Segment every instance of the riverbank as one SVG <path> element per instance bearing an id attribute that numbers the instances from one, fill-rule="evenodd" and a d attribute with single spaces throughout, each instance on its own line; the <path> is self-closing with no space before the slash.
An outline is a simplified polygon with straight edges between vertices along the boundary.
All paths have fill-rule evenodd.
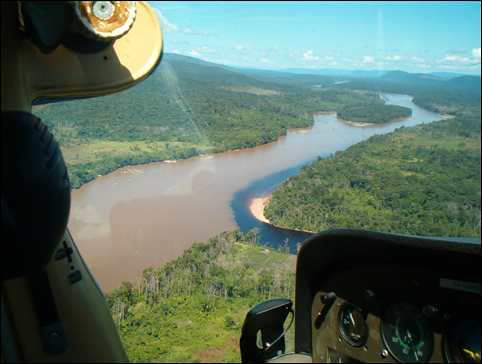
<path id="1" fill-rule="evenodd" d="M 273 227 L 278 229 L 295 231 L 305 233 L 312 234 L 316 232 L 293 228 L 289 228 L 273 224 L 265 215 L 264 212 L 271 199 L 271 195 L 267 196 L 254 198 L 250 201 L 249 208 L 251 213 L 257 220 L 269 225 Z"/>
<path id="2" fill-rule="evenodd" d="M 72 190 L 78 190 L 87 185 L 94 182 L 99 179 L 115 172 L 122 172 L 124 169 L 132 167 L 144 167 L 162 164 L 174 164 L 180 162 L 189 161 L 199 159 L 213 158 L 217 155 L 234 152 L 241 152 L 252 151 L 261 148 L 266 148 L 281 142 L 291 133 L 305 134 L 309 132 L 314 126 L 316 116 L 325 114 L 322 112 L 319 113 L 312 113 L 312 121 L 310 125 L 306 127 L 300 127 L 286 128 L 284 133 L 273 140 L 247 147 L 230 149 L 221 149 L 210 152 L 211 147 L 203 147 L 195 148 L 189 146 L 190 152 L 183 156 L 181 152 L 181 158 L 171 159 L 165 159 L 162 157 L 156 157 L 157 152 L 152 150 L 144 151 L 144 155 L 129 156 L 127 160 L 122 160 L 114 164 L 104 164 L 99 171 L 79 180 L 76 175 L 76 170 L 77 164 L 68 166 L 69 154 L 75 154 L 68 150 L 62 151 L 67 162 L 72 184 Z M 161 148 L 158 154 L 162 154 L 164 150 Z M 326 114 L 337 114 L 332 111 Z"/>
<path id="3" fill-rule="evenodd" d="M 265 223 L 270 224 L 271 224 L 269 220 L 265 217 L 264 212 L 264 210 L 268 203 L 271 198 L 271 196 L 266 196 L 268 197 L 260 197 L 252 199 L 249 206 L 250 211 L 253 216 L 258 220 Z"/>
<path id="4" fill-rule="evenodd" d="M 407 117 L 401 117 L 395 118 L 383 123 L 377 123 L 361 122 L 357 122 L 349 120 L 346 120 L 341 117 L 337 115 L 337 119 L 341 122 L 352 127 L 362 127 L 360 128 L 369 127 L 377 127 L 391 124 L 401 122 L 407 120 L 411 117 L 411 115 Z"/>
<path id="5" fill-rule="evenodd" d="M 378 125 L 374 123 L 360 122 L 355 122 L 343 119 L 342 118 L 337 116 L 337 119 L 341 122 L 352 127 L 371 127 L 376 126 Z"/>
<path id="6" fill-rule="evenodd" d="M 239 332 L 246 314 L 255 302 L 261 302 L 269 298 L 280 297 L 294 298 L 296 263 L 296 256 L 255 243 L 253 234 L 244 234 L 237 232 L 219 234 L 204 243 L 189 248 L 179 257 L 165 265 L 159 265 L 145 273 L 140 281 L 134 284 L 126 284 L 108 294 L 108 301 L 114 320 L 118 323 L 120 335 L 129 358 L 133 362 L 219 362 L 236 363 L 241 361 L 239 354 Z M 286 338 L 287 350 L 294 351 L 294 335 L 292 330 Z M 232 282 L 233 284 L 219 284 L 219 282 Z M 154 332 L 162 341 L 152 336 Z M 193 266 L 203 268 L 194 271 Z"/>

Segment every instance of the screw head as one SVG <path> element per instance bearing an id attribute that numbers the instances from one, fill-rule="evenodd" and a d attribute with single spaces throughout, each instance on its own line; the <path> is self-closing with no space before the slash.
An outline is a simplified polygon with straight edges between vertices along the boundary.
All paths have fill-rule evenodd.
<path id="1" fill-rule="evenodd" d="M 383 349 L 381 353 L 382 358 L 387 358 L 389 354 L 387 350 L 385 349 Z"/>
<path id="2" fill-rule="evenodd" d="M 115 8 L 111 1 L 95 1 L 93 5 L 92 10 L 95 17 L 102 20 L 106 20 L 112 17 L 114 13 Z"/>

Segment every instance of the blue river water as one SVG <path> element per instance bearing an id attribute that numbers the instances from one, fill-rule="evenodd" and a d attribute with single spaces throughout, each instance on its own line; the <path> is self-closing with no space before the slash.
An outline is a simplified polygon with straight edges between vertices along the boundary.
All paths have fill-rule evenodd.
<path id="1" fill-rule="evenodd" d="M 302 164 L 274 174 L 268 176 L 251 184 L 244 189 L 237 192 L 234 197 L 231 203 L 231 208 L 233 209 L 235 220 L 241 231 L 246 232 L 253 229 L 257 230 L 257 241 L 269 246 L 276 248 L 283 244 L 288 244 L 291 253 L 295 253 L 298 245 L 313 234 L 292 230 L 282 229 L 260 221 L 253 216 L 249 208 L 250 201 L 254 198 L 268 194 L 272 192 L 289 177 L 297 175 L 302 167 L 311 161 L 311 160 Z"/>

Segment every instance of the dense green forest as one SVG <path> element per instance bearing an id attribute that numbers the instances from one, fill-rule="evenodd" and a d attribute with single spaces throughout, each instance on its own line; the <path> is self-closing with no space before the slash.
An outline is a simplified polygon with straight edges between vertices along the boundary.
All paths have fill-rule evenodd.
<path id="1" fill-rule="evenodd" d="M 467 103 L 451 104 L 455 118 L 409 128 L 401 128 L 387 135 L 373 137 L 336 154 L 329 158 L 320 160 L 304 168 L 298 176 L 288 179 L 273 195 L 265 214 L 275 225 L 312 231 L 318 231 L 330 228 L 357 228 L 409 234 L 440 236 L 480 236 L 480 184 L 480 100 L 478 105 Z M 443 105 L 443 100 L 434 97 L 435 105 Z"/>
<path id="2" fill-rule="evenodd" d="M 480 108 L 481 89 L 480 82 L 480 77 L 474 76 L 464 76 L 447 79 L 442 78 L 431 75 L 419 74 L 415 74 L 399 71 L 391 71 L 378 78 L 366 79 L 352 79 L 347 83 L 336 86 L 341 89 L 377 90 L 381 92 L 409 94 L 414 96 L 414 103 L 429 110 L 450 114 L 462 114 L 464 107 L 468 109 L 470 114 L 475 109 Z"/>
<path id="3" fill-rule="evenodd" d="M 358 92 L 348 89 L 325 88 L 321 90 L 314 90 L 298 84 L 283 84 L 251 77 L 237 70 L 183 56 L 167 54 L 153 75 L 131 89 L 109 96 L 39 105 L 33 111 L 47 123 L 60 143 L 67 162 L 72 183 L 75 187 L 122 166 L 162 160 L 182 159 L 196 155 L 250 147 L 274 141 L 290 128 L 310 127 L 313 122 L 312 113 L 319 111 L 342 111 L 349 105 L 364 105 L 364 109 L 355 111 L 357 120 L 378 122 L 380 115 L 388 115 L 388 119 L 405 116 L 405 111 L 391 105 L 385 105 L 375 91 Z"/>
<path id="4" fill-rule="evenodd" d="M 476 108 L 480 103 L 481 92 L 480 81 L 480 76 L 459 76 L 451 78 L 444 77 L 433 74 L 411 73 L 400 71 L 376 72 L 364 71 L 354 71 L 345 75 L 331 76 L 312 74 L 297 74 L 286 72 L 250 70 L 248 74 L 257 80 L 279 84 L 300 87 L 307 89 L 327 89 L 350 90 L 361 90 L 407 94 L 414 96 L 414 102 L 418 105 L 433 111 L 444 113 L 450 113 L 460 112 L 460 105 L 464 105 L 470 108 Z M 359 76 L 354 76 L 357 72 Z"/>
<path id="5" fill-rule="evenodd" d="M 367 122 L 367 115 L 373 115 L 369 118 L 369 122 L 375 124 L 381 124 L 399 120 L 411 116 L 411 109 L 405 107 L 394 105 L 386 105 L 381 102 L 378 104 L 368 104 L 363 103 L 344 106 L 338 111 L 338 115 L 341 119 L 354 122 Z"/>
<path id="6" fill-rule="evenodd" d="M 237 232 L 225 233 L 211 239 L 208 243 L 195 245 L 189 249 L 179 258 L 159 268 L 145 270 L 141 282 L 136 284 L 126 283 L 108 295 L 108 302 L 130 360 L 134 362 L 240 362 L 239 343 L 240 330 L 246 314 L 250 308 L 266 299 L 277 297 L 293 297 L 294 291 L 295 263 L 296 257 L 287 253 L 288 247 L 273 250 L 257 245 L 255 231 L 245 234 Z M 293 348 L 293 329 L 288 336 L 288 348 Z"/>

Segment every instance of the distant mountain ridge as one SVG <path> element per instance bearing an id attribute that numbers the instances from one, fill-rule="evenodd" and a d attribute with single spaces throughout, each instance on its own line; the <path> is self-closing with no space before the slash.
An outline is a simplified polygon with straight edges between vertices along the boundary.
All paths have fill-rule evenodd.
<path id="1" fill-rule="evenodd" d="M 432 72 L 431 74 L 441 78 L 445 78 L 448 79 L 462 76 L 466 76 L 467 74 L 456 73 L 452 72 Z"/>
<path id="2" fill-rule="evenodd" d="M 459 77 L 468 76 L 481 77 L 478 75 L 450 72 L 433 72 L 427 73 L 409 72 L 398 70 L 358 70 L 336 69 L 326 69 L 298 68 L 287 68 L 285 69 L 280 69 L 279 72 L 286 72 L 296 74 L 301 74 L 308 75 L 306 74 L 338 77 L 342 76 L 356 78 L 379 78 L 393 72 L 401 72 L 405 73 L 423 75 L 427 77 L 434 77 L 440 79 L 449 79 Z"/>
<path id="3" fill-rule="evenodd" d="M 448 72 L 415 73 L 398 70 L 356 70 L 334 69 L 287 68 L 276 70 L 269 70 L 253 68 L 237 67 L 225 65 L 203 60 L 194 57 L 171 53 L 165 53 L 164 59 L 173 61 L 220 68 L 234 72 L 250 75 L 265 75 L 290 77 L 299 76 L 321 76 L 339 78 L 339 77 L 358 78 L 366 78 L 383 79 L 393 81 L 416 81 L 421 79 L 430 80 L 446 81 L 461 78 L 468 80 L 472 79 L 480 81 L 480 75 L 476 75 Z"/>
<path id="4" fill-rule="evenodd" d="M 402 84 L 408 84 L 427 87 L 442 87 L 451 89 L 453 91 L 457 90 L 464 91 L 470 91 L 479 95 L 480 95 L 480 90 L 481 76 L 476 76 L 466 75 L 449 78 L 444 78 L 436 76 L 436 75 L 420 73 L 411 73 L 400 71 L 390 71 L 380 78 L 382 81 L 396 82 Z"/>

